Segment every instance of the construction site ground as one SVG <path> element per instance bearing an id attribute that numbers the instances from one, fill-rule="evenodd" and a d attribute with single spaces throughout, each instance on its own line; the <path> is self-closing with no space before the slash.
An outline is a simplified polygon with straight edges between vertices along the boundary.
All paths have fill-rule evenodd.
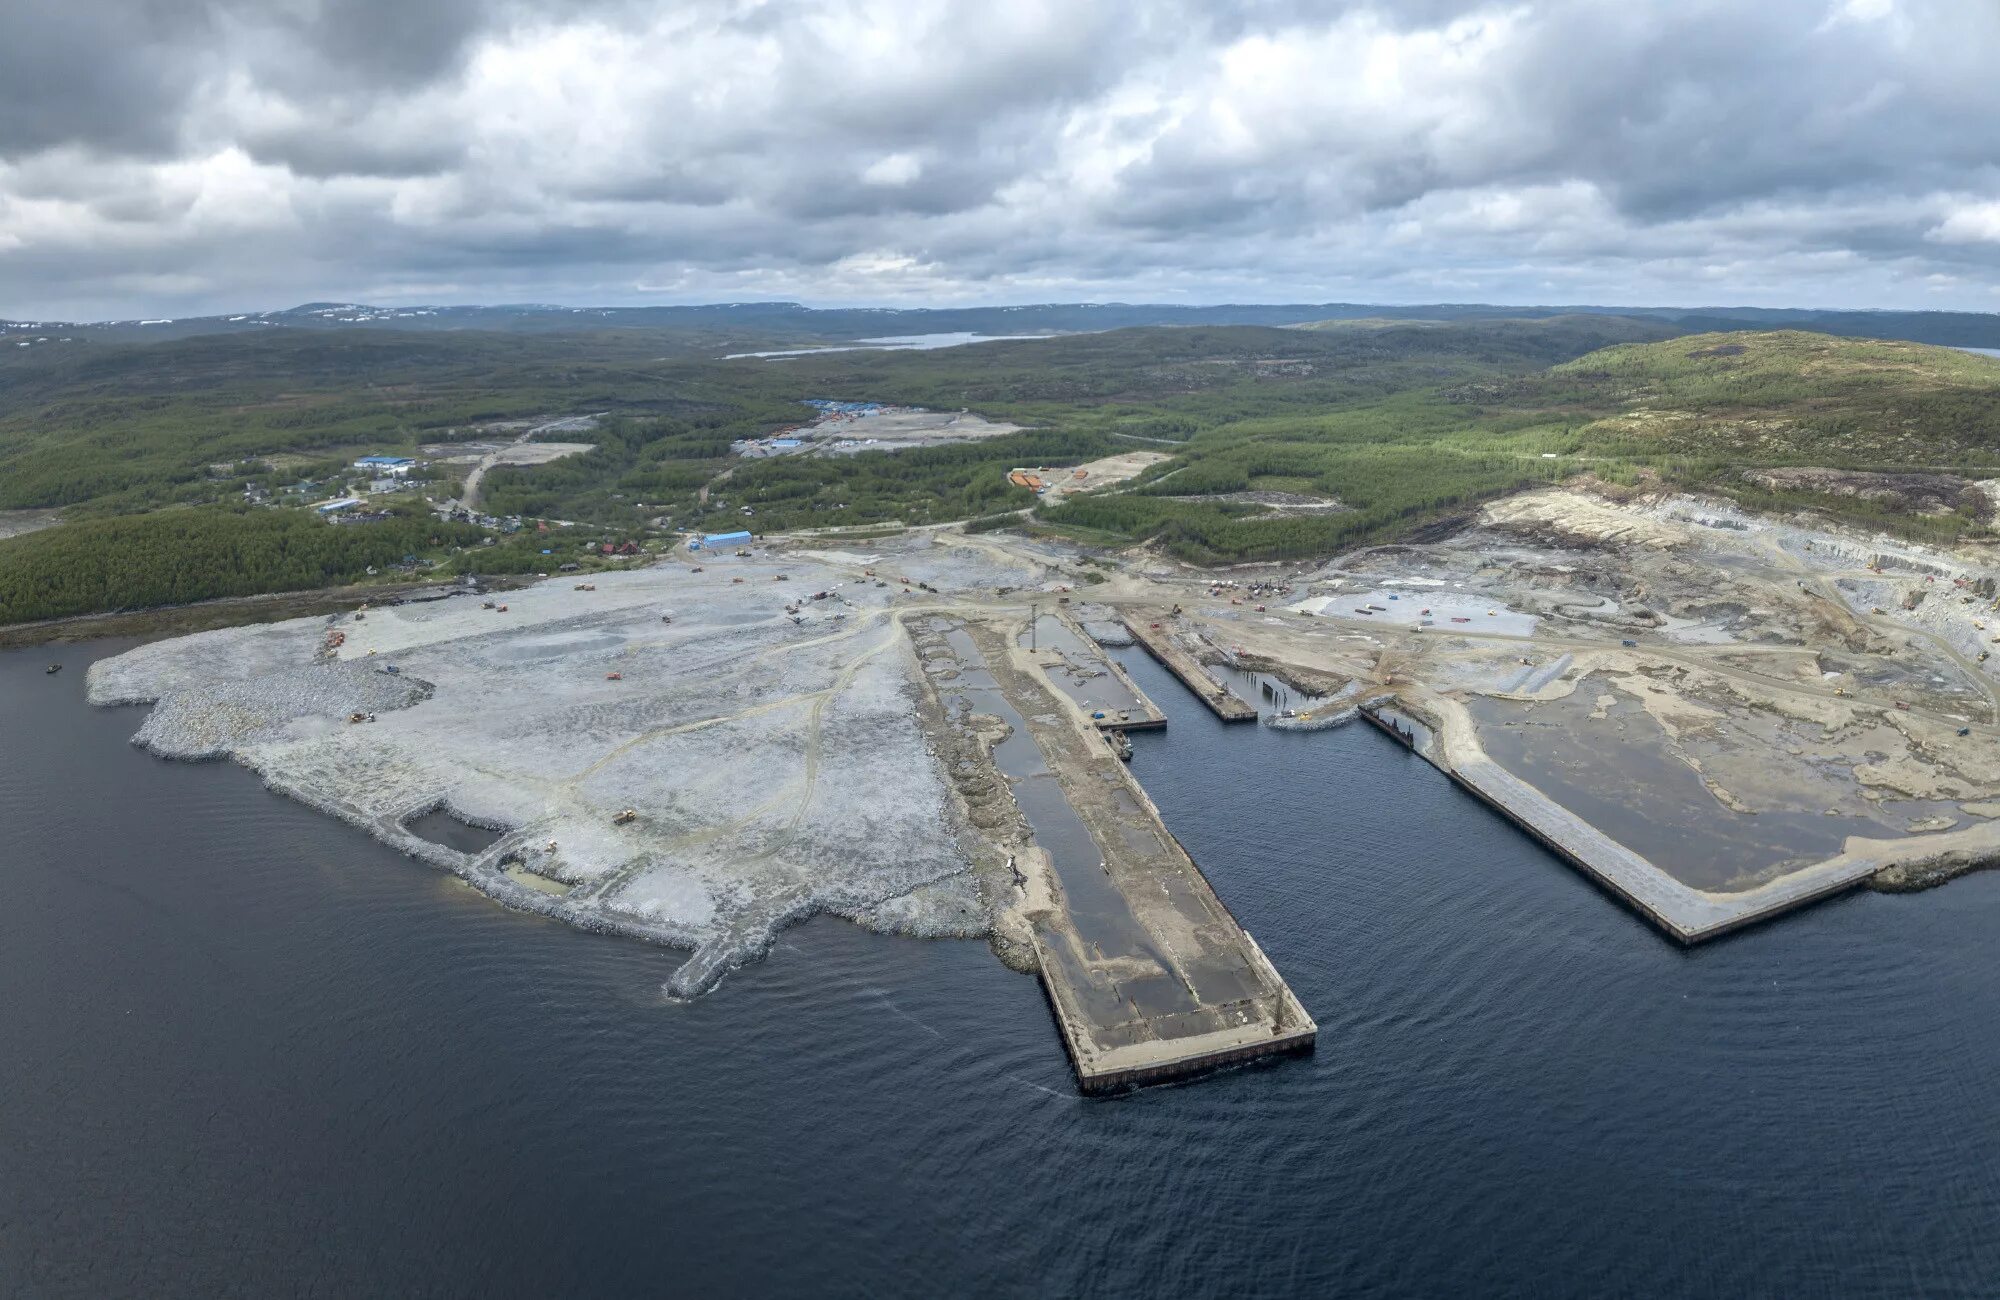
<path id="1" fill-rule="evenodd" d="M 1088 715 L 1125 685 L 1093 668 L 1082 629 L 1111 641 L 1131 622 L 1158 634 L 1278 725 L 1339 721 L 1364 703 L 1408 718 L 1432 760 L 1681 940 L 1701 939 L 1866 880 L 1888 888 L 1927 884 L 2000 856 L 2000 700 L 1987 650 L 2000 636 L 2000 558 L 1978 547 L 1946 552 L 1737 513 L 1721 503 L 1666 496 L 1623 501 L 1553 489 L 1495 502 L 1456 535 L 1305 563 L 1203 571 L 1142 550 L 1090 553 L 1052 539 L 925 528 L 894 537 L 760 542 L 752 555 L 685 555 L 583 584 L 557 579 L 512 592 L 207 632 L 141 647 L 92 669 L 96 702 L 157 702 L 136 739 L 165 756 L 235 758 L 281 789 L 460 875 L 508 905 L 692 950 L 668 986 L 690 996 L 762 952 L 783 925 L 824 910 L 891 933 L 985 935 L 1010 963 L 1043 966 L 1081 1076 L 1133 1077 L 1205 1034 L 1270 1042 L 1311 1023 L 1163 827 Z M 496 836 L 468 850 L 418 833 L 439 812 Z M 1052 659 L 1024 643 L 1032 607 L 1064 629 Z"/>

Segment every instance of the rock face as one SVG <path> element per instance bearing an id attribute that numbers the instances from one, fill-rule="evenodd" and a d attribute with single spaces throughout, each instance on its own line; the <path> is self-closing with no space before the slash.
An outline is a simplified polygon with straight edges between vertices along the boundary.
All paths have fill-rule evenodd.
<path id="1" fill-rule="evenodd" d="M 1896 864 L 1884 868 L 1871 878 L 1871 887 L 1881 892 L 1893 893 L 1916 892 L 1936 887 L 1964 874 L 2000 866 L 2000 854 L 1974 851 L 1957 851 L 1937 855 L 1917 861 Z"/>
<path id="2" fill-rule="evenodd" d="M 915 654 L 889 603 L 894 591 L 851 581 L 836 566 L 794 556 L 784 561 L 710 557 L 701 575 L 677 565 L 599 577 L 589 593 L 558 581 L 510 594 L 504 613 L 468 598 L 368 612 L 365 622 L 342 617 L 215 631 L 145 646 L 92 667 L 89 697 L 97 704 L 155 702 L 134 742 L 166 758 L 231 758 L 261 773 L 267 784 L 461 876 L 506 905 L 694 951 L 667 988 L 690 997 L 765 949 L 782 925 L 828 911 L 877 929 L 919 935 L 983 935 L 990 925 L 984 891 L 958 841 L 944 774 L 918 718 Z M 437 808 L 502 833 L 490 849 L 468 855 L 418 837 L 405 823 Z"/>

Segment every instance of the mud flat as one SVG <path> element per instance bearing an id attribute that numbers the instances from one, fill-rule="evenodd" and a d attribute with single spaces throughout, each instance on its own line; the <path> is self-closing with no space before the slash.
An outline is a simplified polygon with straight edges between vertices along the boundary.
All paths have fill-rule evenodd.
<path id="1" fill-rule="evenodd" d="M 1259 717 L 1256 707 L 1240 698 L 1214 677 L 1195 655 L 1185 648 L 1168 628 L 1166 615 L 1149 616 L 1144 610 L 1127 615 L 1123 622 L 1136 642 L 1178 678 L 1224 722 L 1253 722 Z"/>
<path id="2" fill-rule="evenodd" d="M 918 628 L 917 646 L 946 716 L 981 749 L 990 744 L 989 770 L 1007 787 L 1018 816 L 1011 918 L 1024 928 L 1082 1091 L 1115 1091 L 1202 1073 L 1228 1064 L 1311 1049 L 1318 1028 L 1254 941 L 1235 921 L 1124 766 L 1099 745 L 1083 709 L 1061 698 L 1014 623 L 938 618 Z M 989 788 L 994 782 L 960 773 L 963 788 Z"/>

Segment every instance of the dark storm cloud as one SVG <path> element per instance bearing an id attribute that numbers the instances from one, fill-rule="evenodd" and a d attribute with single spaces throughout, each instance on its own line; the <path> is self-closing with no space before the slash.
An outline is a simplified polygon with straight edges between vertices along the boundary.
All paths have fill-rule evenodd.
<path id="1" fill-rule="evenodd" d="M 0 7 L 0 313 L 150 313 L 328 297 L 625 301 L 767 294 L 823 300 L 1033 300 L 1085 296 L 1840 302 L 1998 308 L 2000 7 L 1980 0 L 1384 0 L 1011 0 L 1006 4 L 894 0 L 13 0 Z"/>
<path id="2" fill-rule="evenodd" d="M 132 5 L 113 0 L 13 0 L 0 6 L 0 156 L 82 142 L 125 151 L 162 151 L 172 146 L 179 110 L 197 74 L 192 55 L 208 28 L 206 5 L 193 0 Z"/>

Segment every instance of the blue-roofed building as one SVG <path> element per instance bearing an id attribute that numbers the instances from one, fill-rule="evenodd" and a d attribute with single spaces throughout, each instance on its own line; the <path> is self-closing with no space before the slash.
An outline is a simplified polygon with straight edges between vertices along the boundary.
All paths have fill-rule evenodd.
<path id="1" fill-rule="evenodd" d="M 711 549 L 720 547 L 745 545 L 752 540 L 752 535 L 747 529 L 730 532 L 704 535 L 701 540 L 703 546 Z"/>

